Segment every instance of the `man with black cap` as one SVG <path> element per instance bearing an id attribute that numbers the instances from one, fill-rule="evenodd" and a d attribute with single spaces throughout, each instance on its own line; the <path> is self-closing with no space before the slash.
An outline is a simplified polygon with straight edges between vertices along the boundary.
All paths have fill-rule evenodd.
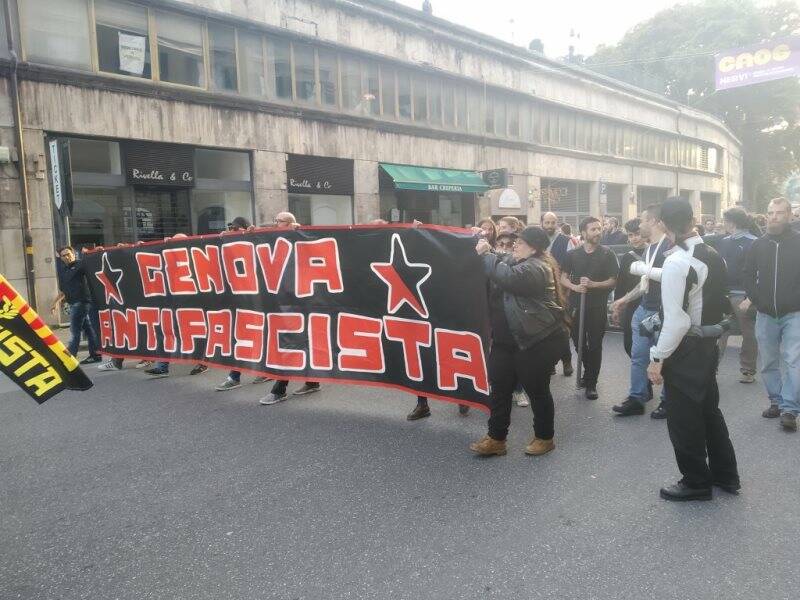
<path id="1" fill-rule="evenodd" d="M 667 422 L 669 433 L 682 479 L 675 484 L 661 489 L 659 494 L 666 500 L 711 500 L 713 484 L 730 493 L 738 493 L 740 485 L 735 454 L 724 418 L 719 408 L 719 392 L 716 379 L 718 360 L 718 338 L 724 329 L 721 325 L 728 302 L 726 294 L 726 267 L 720 256 L 695 233 L 692 207 L 688 200 L 674 196 L 665 201 L 661 209 L 661 219 L 669 239 L 676 245 L 669 253 L 662 269 L 662 322 L 657 343 L 652 347 L 648 376 L 653 384 L 664 383 L 668 405 Z"/>

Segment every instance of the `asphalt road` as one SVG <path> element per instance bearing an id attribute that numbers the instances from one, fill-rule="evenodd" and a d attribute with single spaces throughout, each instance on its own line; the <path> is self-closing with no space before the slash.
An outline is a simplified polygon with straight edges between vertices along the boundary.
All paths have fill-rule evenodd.
<path id="1" fill-rule="evenodd" d="M 598 402 L 577 399 L 571 378 L 556 377 L 557 450 L 545 457 L 530 458 L 521 451 L 530 434 L 530 409 L 514 408 L 509 455 L 481 460 L 468 452 L 468 444 L 485 432 L 485 416 L 477 411 L 460 418 L 454 405 L 432 402 L 433 417 L 413 424 L 403 419 L 415 398 L 397 392 L 347 386 L 325 386 L 323 392 L 267 408 L 256 403 L 268 387 L 248 385 L 227 394 L 211 391 L 222 375 L 217 371 L 190 378 L 187 367 L 176 367 L 170 379 L 151 380 L 131 366 L 120 373 L 92 373 L 97 385 L 90 393 L 63 393 L 40 407 L 17 391 L 0 391 L 0 599 L 459 599 L 483 598 L 656 599 L 797 599 L 796 563 L 800 550 L 797 534 L 799 435 L 780 432 L 777 422 L 759 417 L 765 403 L 762 384 L 739 385 L 734 355 L 729 351 L 720 373 L 723 404 L 738 456 L 745 490 L 737 498 L 718 491 L 712 503 L 671 504 L 658 499 L 658 486 L 678 478 L 664 424 L 645 417 L 613 418 L 609 409 L 626 391 L 627 367 L 619 335 L 609 334 Z"/>

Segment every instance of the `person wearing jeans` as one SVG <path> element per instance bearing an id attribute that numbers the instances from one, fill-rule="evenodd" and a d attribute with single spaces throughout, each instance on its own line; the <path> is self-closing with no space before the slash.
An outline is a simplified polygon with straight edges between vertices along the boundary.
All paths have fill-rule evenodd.
<path id="1" fill-rule="evenodd" d="M 64 268 L 60 270 L 58 279 L 60 291 L 52 305 L 51 311 L 55 314 L 59 302 L 63 301 L 67 302 L 70 308 L 70 331 L 71 337 L 67 345 L 68 350 L 75 357 L 79 349 L 82 332 L 86 333 L 89 355 L 81 364 L 96 363 L 102 360 L 99 352 L 98 333 L 92 326 L 91 321 L 92 297 L 88 282 L 88 277 L 82 261 L 77 259 L 75 251 L 71 246 L 65 246 L 59 250 L 59 257 L 64 264 Z"/>
<path id="2" fill-rule="evenodd" d="M 761 356 L 761 373 L 771 405 L 761 415 L 767 418 L 780 417 L 780 425 L 787 431 L 797 431 L 797 417 L 800 412 L 800 266 L 800 233 L 793 231 L 790 226 L 792 206 L 785 198 L 776 198 L 769 203 L 767 215 L 767 234 L 753 242 L 746 256 L 743 274 L 743 281 L 748 297 L 740 305 L 740 310 L 747 311 L 753 304 L 757 310 L 755 330 Z"/>

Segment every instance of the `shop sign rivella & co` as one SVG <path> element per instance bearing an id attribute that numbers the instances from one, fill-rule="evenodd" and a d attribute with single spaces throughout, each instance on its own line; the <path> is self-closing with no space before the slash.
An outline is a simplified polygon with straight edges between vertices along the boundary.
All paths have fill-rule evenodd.
<path id="1" fill-rule="evenodd" d="M 140 142 L 131 141 L 124 144 L 124 148 L 127 184 L 137 186 L 172 188 L 186 188 L 195 186 L 194 158 L 194 148 L 180 145 Z"/>

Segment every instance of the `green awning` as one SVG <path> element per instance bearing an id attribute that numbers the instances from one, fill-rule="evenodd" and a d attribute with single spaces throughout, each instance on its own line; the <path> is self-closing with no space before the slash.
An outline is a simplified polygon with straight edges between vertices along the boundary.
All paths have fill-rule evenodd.
<path id="1" fill-rule="evenodd" d="M 475 172 L 392 164 L 380 163 L 380 167 L 392 178 L 396 189 L 441 192 L 452 192 L 481 193 L 487 190 L 488 186 L 479 174 Z"/>

